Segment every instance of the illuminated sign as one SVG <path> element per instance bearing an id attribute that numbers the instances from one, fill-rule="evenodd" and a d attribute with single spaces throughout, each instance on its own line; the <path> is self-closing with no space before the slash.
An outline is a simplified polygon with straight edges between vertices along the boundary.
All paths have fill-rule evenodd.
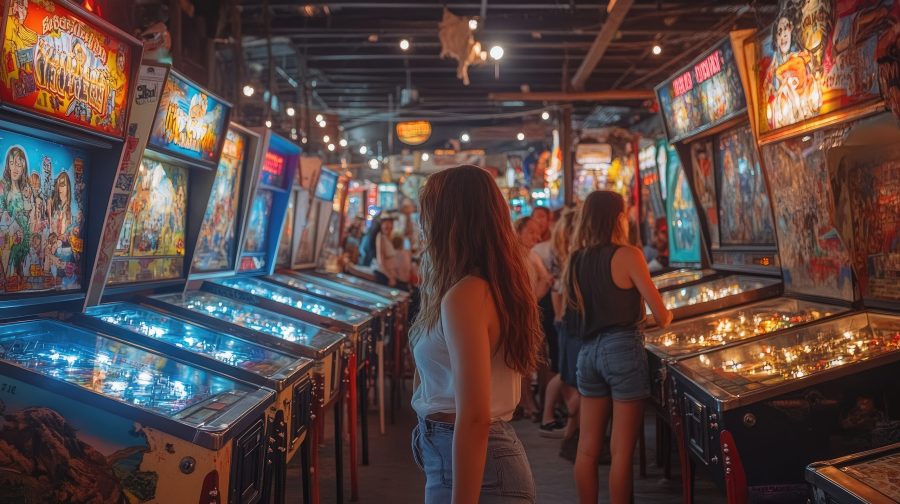
<path id="1" fill-rule="evenodd" d="M 322 169 L 314 192 L 316 198 L 327 201 L 332 201 L 336 191 L 338 176 L 336 173 L 326 169 Z M 379 185 L 379 189 L 381 189 L 381 185 Z M 396 191 L 396 185 L 394 190 Z"/>
<path id="2" fill-rule="evenodd" d="M 401 142 L 410 145 L 420 145 L 426 142 L 430 137 L 432 133 L 432 127 L 429 121 L 412 121 L 408 122 L 401 122 L 396 125 L 396 133 Z"/>
<path id="3" fill-rule="evenodd" d="M 99 29 L 86 18 L 68 9 L 61 2 L 14 0 L 10 3 L 2 46 L 0 77 L 0 100 L 57 119 L 104 134 L 120 137 L 124 134 L 132 60 L 132 48 L 125 39 Z"/>
<path id="4" fill-rule="evenodd" d="M 287 157 L 270 149 L 266 151 L 263 162 L 260 178 L 261 183 L 267 185 L 281 188 L 284 183 L 284 175 L 287 161 Z"/>
<path id="5" fill-rule="evenodd" d="M 746 100 L 736 65 L 730 39 L 725 39 L 709 52 L 656 88 L 657 95 L 670 143 L 682 140 L 734 117 L 746 109 Z"/>
<path id="6" fill-rule="evenodd" d="M 165 85 L 149 142 L 149 146 L 165 150 L 188 159 L 207 162 L 216 162 L 220 148 L 225 136 L 230 107 L 200 89 L 174 72 L 170 72 Z"/>

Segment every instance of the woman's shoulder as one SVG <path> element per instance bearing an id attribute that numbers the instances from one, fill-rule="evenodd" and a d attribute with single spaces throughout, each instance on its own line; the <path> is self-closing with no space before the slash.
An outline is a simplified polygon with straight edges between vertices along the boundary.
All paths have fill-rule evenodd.
<path id="1" fill-rule="evenodd" d="M 485 294 L 490 292 L 489 283 L 484 279 L 475 275 L 467 275 L 451 287 L 444 296 L 443 301 L 457 302 L 470 299 L 481 294 Z"/>

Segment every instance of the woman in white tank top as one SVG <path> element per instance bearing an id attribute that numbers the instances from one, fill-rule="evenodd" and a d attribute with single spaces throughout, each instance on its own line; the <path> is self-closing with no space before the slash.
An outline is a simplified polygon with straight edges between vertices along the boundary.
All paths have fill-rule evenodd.
<path id="1" fill-rule="evenodd" d="M 523 504 L 535 502 L 534 482 L 524 450 L 509 423 L 520 395 L 521 375 L 536 367 L 542 335 L 540 321 L 526 263 L 526 250 L 519 244 L 512 227 L 506 203 L 490 174 L 476 166 L 460 166 L 431 175 L 422 191 L 420 215 L 424 240 L 422 263 L 421 309 L 411 330 L 411 341 L 419 378 L 412 403 L 420 421 L 413 433 L 413 456 L 426 475 L 425 504 Z"/>

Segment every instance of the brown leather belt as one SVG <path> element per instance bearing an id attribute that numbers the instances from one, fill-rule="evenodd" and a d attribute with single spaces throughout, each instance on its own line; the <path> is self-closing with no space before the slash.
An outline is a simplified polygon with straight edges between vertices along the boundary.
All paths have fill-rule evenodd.
<path id="1" fill-rule="evenodd" d="M 433 413 L 427 416 L 426 415 L 426 420 L 442 423 L 455 424 L 456 415 L 453 413 L 442 413 Z"/>

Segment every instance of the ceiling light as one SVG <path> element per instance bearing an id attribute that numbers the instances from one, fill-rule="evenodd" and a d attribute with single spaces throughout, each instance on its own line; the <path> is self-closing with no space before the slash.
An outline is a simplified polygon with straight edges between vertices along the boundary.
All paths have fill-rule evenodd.
<path id="1" fill-rule="evenodd" d="M 522 141 L 525 140 L 525 134 L 522 132 L 518 132 L 520 133 L 517 133 L 516 137 L 518 141 Z"/>
<path id="2" fill-rule="evenodd" d="M 330 152 L 331 150 L 331 152 L 335 151 L 336 146 L 332 143 L 329 143 L 327 147 Z"/>
<path id="3" fill-rule="evenodd" d="M 294 116 L 296 112 L 294 108 L 292 107 L 287 107 L 286 110 L 286 112 L 288 116 L 292 117 Z"/>
<path id="4" fill-rule="evenodd" d="M 369 160 L 369 167 L 374 170 L 375 169 L 377 169 L 379 164 L 377 160 L 373 158 Z"/>
<path id="5" fill-rule="evenodd" d="M 410 47 L 410 42 L 406 39 L 402 39 L 399 44 L 401 50 L 403 51 L 407 51 Z"/>
<path id="6" fill-rule="evenodd" d="M 468 26 L 471 31 L 477 30 L 478 26 L 478 22 L 477 19 L 470 19 L 468 22 Z"/>
<path id="7" fill-rule="evenodd" d="M 298 138 L 298 136 L 296 132 L 292 132 L 290 135 L 292 140 L 297 140 Z"/>
<path id="8" fill-rule="evenodd" d="M 504 54 L 504 51 L 502 47 L 498 45 L 491 47 L 490 52 L 490 56 L 495 60 L 501 60 Z"/>
<path id="9" fill-rule="evenodd" d="M 546 121 L 550 119 L 550 113 L 546 111 L 544 111 L 543 113 L 542 111 L 541 118 Z"/>
<path id="10" fill-rule="evenodd" d="M 255 92 L 255 90 L 252 86 L 248 85 L 244 85 L 246 86 L 243 86 L 243 94 L 247 97 L 252 97 Z"/>
<path id="11" fill-rule="evenodd" d="M 272 126 L 272 122 L 271 120 L 267 120 L 266 119 L 265 124 L 267 128 L 271 128 Z"/>
<path id="12" fill-rule="evenodd" d="M 367 146 L 363 145 L 359 147 L 359 154 L 364 155 L 368 152 Z"/>
<path id="13" fill-rule="evenodd" d="M 318 123 L 320 123 L 324 121 L 324 116 L 321 114 L 317 114 L 315 117 L 315 121 Z"/>
<path id="14" fill-rule="evenodd" d="M 470 135 L 467 133 L 462 133 L 460 137 L 460 140 L 465 143 L 469 142 L 470 140 Z"/>
<path id="15" fill-rule="evenodd" d="M 308 143 L 308 138 L 304 136 L 303 138 L 302 136 L 301 143 L 305 144 Z"/>
<path id="16" fill-rule="evenodd" d="M 325 128 L 327 124 L 326 121 L 322 120 L 318 122 L 318 124 L 321 128 Z"/>
<path id="17" fill-rule="evenodd" d="M 652 53 L 655 55 L 660 55 L 662 51 L 662 49 L 660 45 L 657 44 L 652 47 Z"/>
<path id="18" fill-rule="evenodd" d="M 323 142 L 325 143 L 329 143 L 330 141 L 330 136 L 328 135 L 324 135 L 323 138 Z"/>
<path id="19" fill-rule="evenodd" d="M 427 162 L 430 158 L 429 154 L 427 153 L 423 153 L 421 156 L 422 161 L 426 161 Z"/>
<path id="20" fill-rule="evenodd" d="M 341 140 L 340 138 L 339 145 L 342 147 L 347 147 L 348 143 L 348 142 L 346 139 L 342 138 Z"/>

